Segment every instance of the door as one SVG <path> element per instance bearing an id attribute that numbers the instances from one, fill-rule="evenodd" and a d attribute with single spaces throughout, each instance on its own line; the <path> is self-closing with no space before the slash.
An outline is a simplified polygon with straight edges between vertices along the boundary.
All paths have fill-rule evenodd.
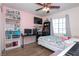
<path id="1" fill-rule="evenodd" d="M 4 36 L 5 38 L 4 29 L 4 18 L 1 16 L 3 15 L 1 10 L 1 6 L 0 9 L 0 54 L 1 56 L 1 52 L 4 48 Z"/>

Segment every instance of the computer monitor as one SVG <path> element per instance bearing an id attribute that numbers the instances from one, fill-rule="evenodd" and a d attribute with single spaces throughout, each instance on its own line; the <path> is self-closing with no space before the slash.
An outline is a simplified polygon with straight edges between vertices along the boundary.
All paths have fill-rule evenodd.
<path id="1" fill-rule="evenodd" d="M 32 29 L 24 29 L 24 34 L 30 35 L 31 33 L 32 35 Z"/>

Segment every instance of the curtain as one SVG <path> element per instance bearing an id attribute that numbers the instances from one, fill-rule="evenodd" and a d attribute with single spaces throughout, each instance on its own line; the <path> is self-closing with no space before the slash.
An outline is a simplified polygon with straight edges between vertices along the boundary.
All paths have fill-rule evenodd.
<path id="1" fill-rule="evenodd" d="M 54 35 L 53 28 L 53 22 L 51 17 L 50 20 L 50 29 L 51 35 Z"/>
<path id="2" fill-rule="evenodd" d="M 65 16 L 66 20 L 66 32 L 67 36 L 71 36 L 70 26 L 69 15 L 67 15 Z"/>

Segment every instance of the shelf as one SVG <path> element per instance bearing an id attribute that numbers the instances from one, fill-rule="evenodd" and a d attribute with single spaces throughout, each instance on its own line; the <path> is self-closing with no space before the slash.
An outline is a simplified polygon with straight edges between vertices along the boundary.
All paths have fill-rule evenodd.
<path id="1" fill-rule="evenodd" d="M 19 47 L 21 46 L 15 46 L 11 47 L 5 48 L 5 50 L 9 50 L 14 49 Z"/>
<path id="2" fill-rule="evenodd" d="M 16 41 L 20 41 L 21 38 L 16 38 L 18 39 L 6 39 L 6 43 L 10 43 Z"/>
<path id="3" fill-rule="evenodd" d="M 5 18 L 5 37 L 6 35 L 5 44 L 6 44 L 5 47 L 7 46 L 7 48 L 4 48 L 7 50 L 16 48 L 20 46 L 20 39 L 21 39 L 18 35 L 17 33 L 20 33 L 20 12 L 19 11 L 7 9 L 6 11 Z M 16 41 L 18 45 L 17 46 L 13 46 L 16 45 Z M 10 39 L 7 38 L 11 37 L 10 38 Z M 11 45 L 8 44 L 13 44 Z M 7 32 L 6 33 L 6 31 L 7 31 Z M 10 35 L 10 36 L 9 37 L 9 35 Z M 16 37 L 16 38 L 15 39 L 15 37 Z"/>
<path id="4" fill-rule="evenodd" d="M 19 39 L 15 40 L 12 40 L 6 41 L 6 48 L 4 49 L 8 50 L 20 47 L 20 39 L 18 40 Z"/>

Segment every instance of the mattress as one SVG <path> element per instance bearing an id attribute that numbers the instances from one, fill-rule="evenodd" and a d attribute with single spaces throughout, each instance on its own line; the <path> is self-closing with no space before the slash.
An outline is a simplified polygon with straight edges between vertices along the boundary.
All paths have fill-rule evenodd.
<path id="1" fill-rule="evenodd" d="M 53 48 L 54 46 L 61 49 L 65 49 L 66 48 L 65 43 L 61 40 L 62 39 L 57 36 L 42 36 L 44 37 L 39 37 L 38 42 L 40 41 L 45 42 L 46 42 L 46 44 L 52 45 Z"/>
<path id="2" fill-rule="evenodd" d="M 38 44 L 43 46 L 53 51 L 59 51 L 57 50 L 62 51 L 64 49 L 59 48 L 54 44 L 50 44 L 49 42 L 43 41 L 38 41 Z"/>

